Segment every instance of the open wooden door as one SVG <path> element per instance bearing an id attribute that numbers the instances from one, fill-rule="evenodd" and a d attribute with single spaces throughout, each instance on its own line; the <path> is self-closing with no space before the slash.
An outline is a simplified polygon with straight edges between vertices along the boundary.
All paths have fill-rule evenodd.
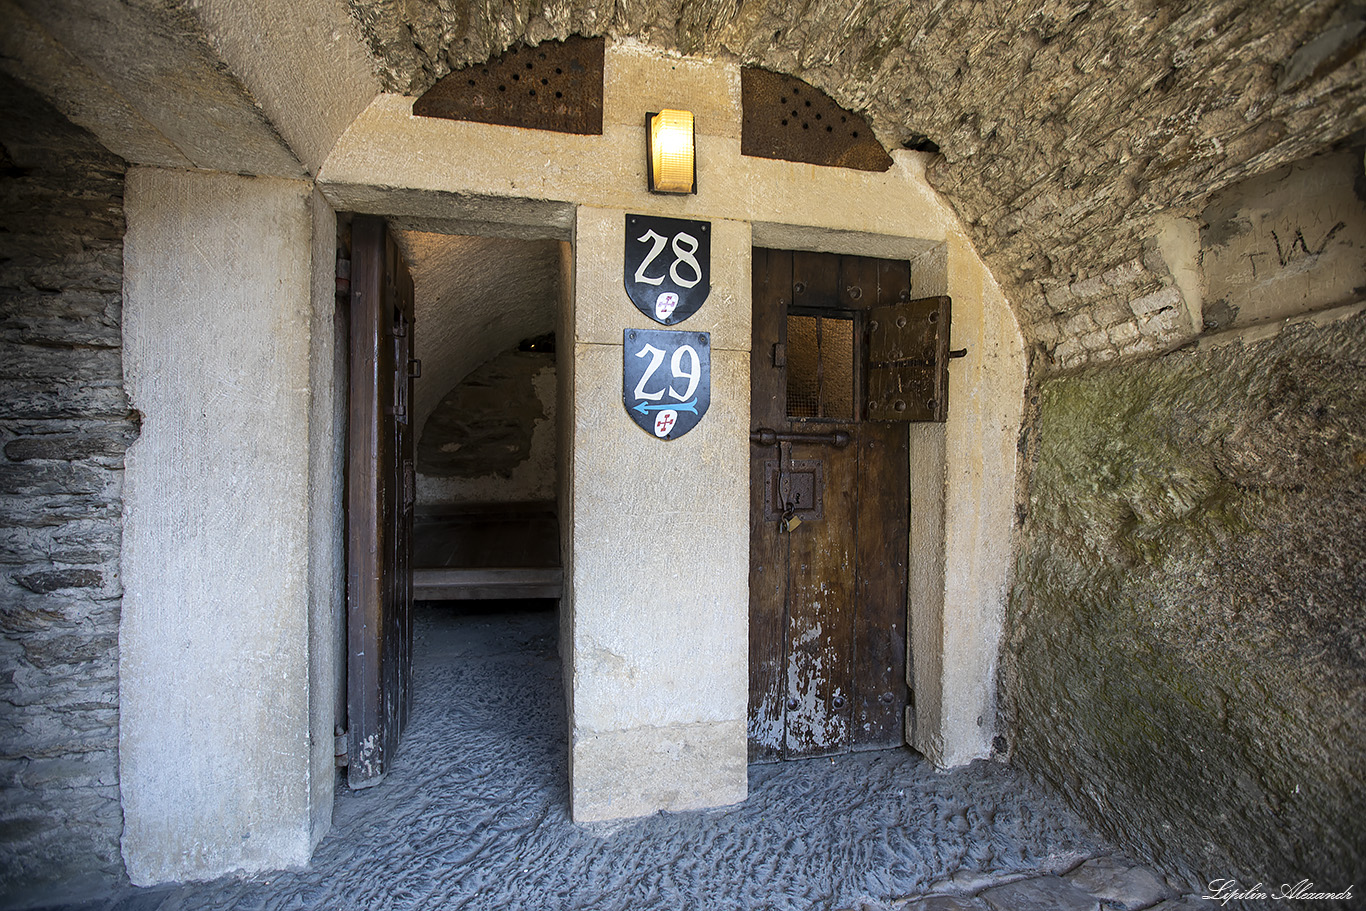
<path id="1" fill-rule="evenodd" d="M 907 574 L 909 443 L 906 420 L 943 420 L 947 408 L 948 298 L 911 301 L 909 263 L 853 256 L 754 249 L 751 368 L 751 555 L 749 756 L 752 762 L 901 746 L 908 705 Z"/>
<path id="2" fill-rule="evenodd" d="M 414 292 L 411 277 L 382 219 L 357 215 L 352 224 L 350 326 L 349 436 L 347 478 L 347 572 L 348 582 L 347 745 L 349 786 L 357 789 L 378 784 L 392 761 L 411 706 L 412 610 L 412 569 L 410 560 L 415 484 L 410 407 Z"/>

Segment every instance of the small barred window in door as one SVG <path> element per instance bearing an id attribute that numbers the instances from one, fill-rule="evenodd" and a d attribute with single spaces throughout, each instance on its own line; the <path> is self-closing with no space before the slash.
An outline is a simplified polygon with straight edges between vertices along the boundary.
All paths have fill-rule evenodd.
<path id="1" fill-rule="evenodd" d="M 786 408 L 788 417 L 848 421 L 854 419 L 854 324 L 853 319 L 789 314 L 787 318 L 787 333 Z"/>

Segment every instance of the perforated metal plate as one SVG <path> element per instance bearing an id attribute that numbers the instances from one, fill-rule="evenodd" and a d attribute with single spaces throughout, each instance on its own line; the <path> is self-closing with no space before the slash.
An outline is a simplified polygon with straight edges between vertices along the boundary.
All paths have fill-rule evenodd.
<path id="1" fill-rule="evenodd" d="M 413 103 L 414 115 L 497 124 L 570 133 L 598 135 L 602 133 L 604 38 L 574 37 L 561 42 L 547 41 L 535 47 L 519 44 L 485 63 L 450 72 Z"/>
<path id="2" fill-rule="evenodd" d="M 871 171 L 885 171 L 894 163 L 876 138 L 862 116 L 841 107 L 822 91 L 795 77 L 746 66 L 742 71 L 742 153 L 746 155 Z"/>

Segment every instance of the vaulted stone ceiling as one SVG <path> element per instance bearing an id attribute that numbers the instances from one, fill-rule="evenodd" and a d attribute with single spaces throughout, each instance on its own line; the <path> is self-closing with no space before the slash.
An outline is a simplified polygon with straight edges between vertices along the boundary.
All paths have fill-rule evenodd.
<path id="1" fill-rule="evenodd" d="M 532 43 L 579 34 L 639 40 L 668 50 L 733 59 L 802 77 L 851 109 L 866 112 L 885 146 L 937 148 L 928 179 L 950 200 L 1012 300 L 1045 370 L 1158 350 L 1183 342 L 1195 332 L 1158 242 L 1159 216 L 1196 217 L 1209 193 L 1245 177 L 1323 150 L 1366 127 L 1366 3 L 1274 0 L 999 2 L 875 0 L 667 0 L 474 3 L 467 0 L 349 0 L 388 90 L 418 95 L 451 69 L 490 58 L 521 39 Z"/>

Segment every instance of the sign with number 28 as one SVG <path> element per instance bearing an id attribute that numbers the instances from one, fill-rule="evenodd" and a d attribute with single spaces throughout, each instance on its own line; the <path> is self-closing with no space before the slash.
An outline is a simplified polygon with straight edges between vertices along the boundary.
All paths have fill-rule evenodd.
<path id="1" fill-rule="evenodd" d="M 663 217 L 627 214 L 625 226 L 625 289 L 636 307 L 662 325 L 676 325 L 692 315 L 702 306 L 710 291 L 710 226 L 708 222 Z"/>

